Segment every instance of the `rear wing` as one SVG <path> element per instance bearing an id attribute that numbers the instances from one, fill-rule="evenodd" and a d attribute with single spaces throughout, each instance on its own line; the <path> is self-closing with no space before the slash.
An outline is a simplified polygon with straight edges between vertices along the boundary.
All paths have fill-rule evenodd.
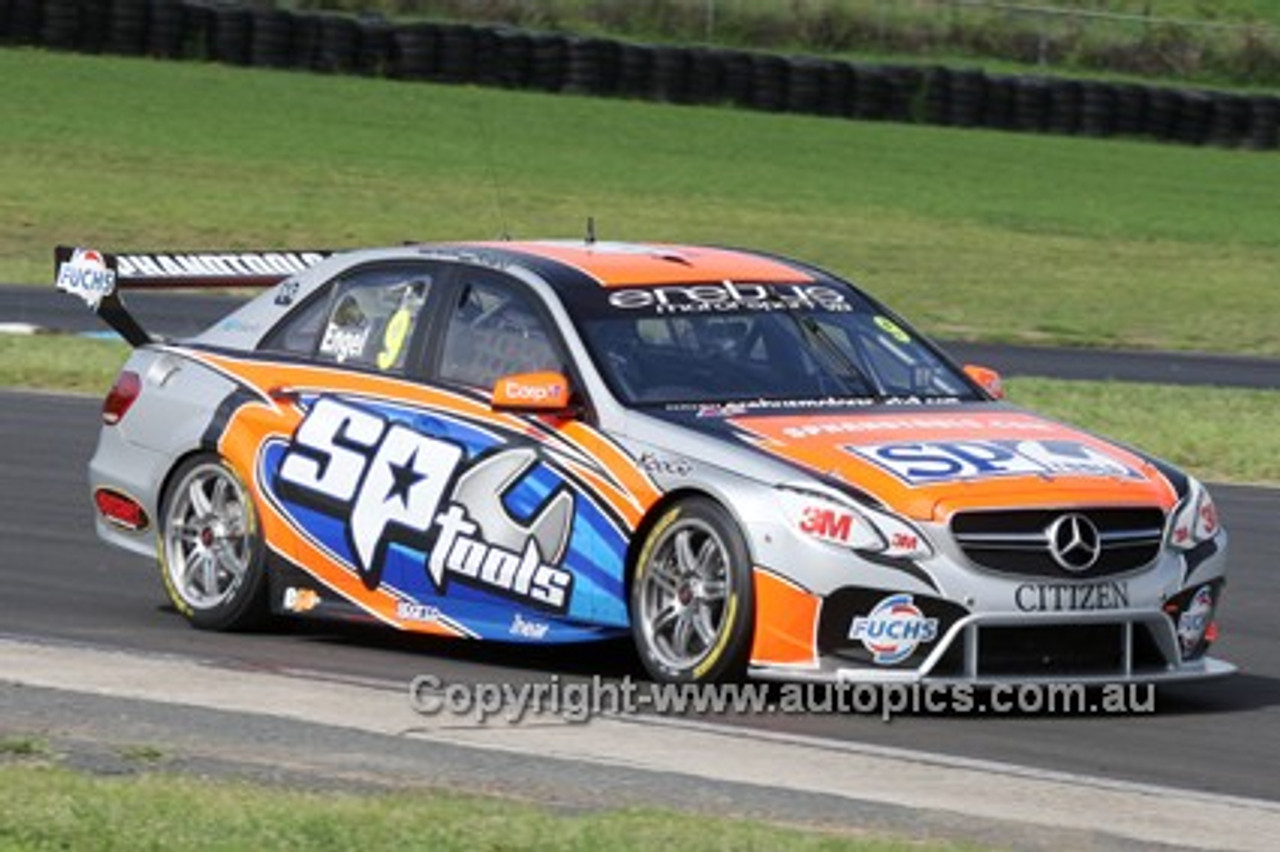
<path id="1" fill-rule="evenodd" d="M 81 298 L 105 322 L 134 347 L 151 343 L 153 339 L 127 310 L 120 291 L 127 289 L 156 290 L 199 288 L 271 287 L 314 265 L 333 253 L 325 250 L 291 251 L 270 251 L 127 253 L 113 254 L 86 248 L 59 246 L 55 250 L 56 288 Z"/>

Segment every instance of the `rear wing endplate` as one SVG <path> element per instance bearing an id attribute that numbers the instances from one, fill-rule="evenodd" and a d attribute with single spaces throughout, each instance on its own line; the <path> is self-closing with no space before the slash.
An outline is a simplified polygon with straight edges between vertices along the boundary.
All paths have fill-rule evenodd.
<path id="1" fill-rule="evenodd" d="M 221 252 L 108 253 L 86 248 L 59 246 L 55 250 L 56 288 L 79 297 L 112 328 L 134 347 L 152 342 L 152 338 L 126 309 L 120 290 L 127 289 L 159 289 L 271 287 L 319 262 L 332 253 L 328 251 L 245 251 Z"/>

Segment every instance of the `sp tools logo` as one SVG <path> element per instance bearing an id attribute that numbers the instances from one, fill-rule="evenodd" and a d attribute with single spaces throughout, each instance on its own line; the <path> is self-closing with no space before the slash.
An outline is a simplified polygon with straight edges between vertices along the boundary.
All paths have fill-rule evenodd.
<path id="1" fill-rule="evenodd" d="M 868 615 L 855 617 L 850 627 L 848 638 L 862 641 L 865 648 L 873 654 L 873 661 L 880 665 L 894 665 L 910 657 L 920 644 L 932 642 L 938 637 L 938 619 L 926 616 L 914 603 L 913 595 L 900 593 L 882 599 Z"/>
<path id="2" fill-rule="evenodd" d="M 59 266 L 56 284 L 57 289 L 79 296 L 92 309 L 96 310 L 102 299 L 114 292 L 116 281 L 116 272 L 108 266 L 102 254 L 96 250 L 76 248 L 68 261 Z"/>
<path id="3" fill-rule="evenodd" d="M 365 587 L 378 588 L 391 550 L 414 561 L 441 592 L 454 579 L 486 591 L 557 611 L 567 610 L 574 576 L 559 565 L 569 541 L 574 512 L 574 496 L 564 489 L 551 492 L 524 523 L 511 517 L 502 497 L 541 460 L 535 450 L 526 447 L 498 450 L 469 465 L 460 446 L 421 433 L 362 408 L 324 396 L 317 400 L 299 427 L 280 464 L 275 485 L 282 496 L 305 507 L 344 521 L 348 546 Z"/>
<path id="4" fill-rule="evenodd" d="M 845 445 L 845 451 L 868 460 L 912 486 L 961 480 L 1016 476 L 1077 476 L 1141 478 L 1140 474 L 1103 452 L 1077 441 L 1063 440 L 949 440 L 857 445 Z"/>

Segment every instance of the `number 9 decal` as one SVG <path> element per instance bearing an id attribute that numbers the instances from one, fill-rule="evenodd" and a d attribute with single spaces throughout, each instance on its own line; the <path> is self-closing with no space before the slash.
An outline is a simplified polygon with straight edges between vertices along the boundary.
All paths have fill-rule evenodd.
<path id="1" fill-rule="evenodd" d="M 384 371 L 392 368 L 396 364 L 403 349 L 411 325 L 412 315 L 408 309 L 400 308 L 389 320 L 383 336 L 383 348 L 377 357 L 377 366 Z"/>

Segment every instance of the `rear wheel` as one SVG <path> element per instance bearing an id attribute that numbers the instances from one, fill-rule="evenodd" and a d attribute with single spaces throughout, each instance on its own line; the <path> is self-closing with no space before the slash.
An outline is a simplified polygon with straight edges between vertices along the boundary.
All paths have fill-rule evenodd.
<path id="1" fill-rule="evenodd" d="M 689 498 L 668 509 L 649 531 L 635 568 L 631 592 L 632 630 L 641 661 L 657 680 L 677 682 L 715 682 L 744 676 L 753 636 L 754 606 L 751 564 L 745 540 L 731 516 L 721 506 L 706 498 Z"/>
<path id="2" fill-rule="evenodd" d="M 261 625 L 268 615 L 265 554 L 253 501 L 238 477 L 222 459 L 209 453 L 185 461 L 175 473 L 163 503 L 160 554 L 160 564 L 165 587 L 174 606 L 196 627 L 214 630 L 239 630 Z"/>

